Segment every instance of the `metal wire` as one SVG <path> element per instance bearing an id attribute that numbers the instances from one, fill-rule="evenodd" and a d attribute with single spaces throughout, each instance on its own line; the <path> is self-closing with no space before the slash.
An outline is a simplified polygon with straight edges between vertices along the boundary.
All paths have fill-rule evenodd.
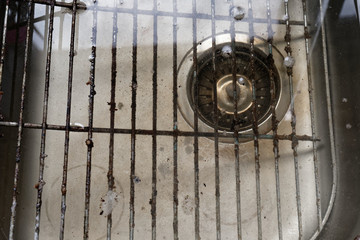
<path id="1" fill-rule="evenodd" d="M 10 0 L 6 0 L 5 10 L 4 21 L 2 37 L 1 49 L 0 56 L 0 102 L 3 94 L 2 87 L 3 70 L 4 66 L 6 41 L 7 25 L 8 18 L 9 12 L 9 6 Z"/>
<path id="2" fill-rule="evenodd" d="M 187 13 L 183 12 L 159 11 L 159 10 L 155 12 L 152 10 L 136 9 L 136 11 L 132 8 L 123 8 L 125 7 L 115 9 L 111 7 L 100 7 L 96 7 L 98 11 L 107 12 L 112 12 L 116 11 L 119 13 L 124 13 L 136 15 L 149 15 L 153 16 L 155 13 L 159 16 L 164 16 L 173 17 L 175 16 L 179 18 L 189 18 L 189 19 L 193 18 L 193 13 Z M 68 8 L 72 10 L 72 4 L 64 2 L 56 1 L 55 6 Z M 211 14 L 197 13 L 196 18 L 199 19 L 206 19 L 211 20 L 212 18 Z M 77 3 L 77 9 L 82 10 L 92 10 L 93 6 L 87 6 L 81 3 Z M 267 18 L 253 18 L 253 23 L 267 23 Z M 215 15 L 215 20 L 221 20 L 228 21 L 230 17 L 223 15 Z M 280 19 L 272 19 L 272 24 L 280 24 L 285 25 L 287 21 Z M 51 0 L 34 0 L 34 3 L 49 5 Z M 303 21 L 290 20 L 290 25 L 296 25 L 303 26 Z M 244 22 L 249 22 L 248 18 L 245 18 L 240 21 Z M 26 0 L 29 1 L 31 0 Z"/>
<path id="3" fill-rule="evenodd" d="M 22 85 L 20 105 L 20 110 L 19 117 L 17 138 L 16 149 L 16 158 L 14 180 L 12 201 L 10 223 L 9 240 L 13 240 L 14 238 L 15 223 L 16 217 L 16 210 L 18 202 L 17 203 L 18 187 L 20 174 L 21 152 L 21 145 L 22 141 L 23 129 L 24 113 L 25 103 L 26 83 L 28 78 L 30 62 L 31 57 L 32 39 L 32 22 L 34 14 L 34 5 L 31 0 L 28 4 L 28 9 L 29 15 L 27 24 L 26 37 L 25 54 L 24 59 L 25 63 L 24 68 L 22 80 Z M 3 36 L 4 38 L 7 36 Z"/>
<path id="4" fill-rule="evenodd" d="M 235 18 L 233 17 L 230 24 L 231 44 L 231 55 L 232 77 L 233 94 L 234 114 L 233 124 L 234 126 L 234 143 L 235 171 L 236 191 L 236 195 L 237 217 L 237 236 L 238 240 L 242 240 L 241 217 L 241 208 L 240 185 L 240 174 L 239 151 L 239 136 L 237 124 L 238 120 L 238 94 L 237 90 L 236 69 L 236 57 L 235 50 L 236 52 L 235 41 Z M 231 5 L 231 9 L 234 10 L 234 4 L 233 0 L 232 0 Z"/>
<path id="5" fill-rule="evenodd" d="M 137 83 L 137 23 L 137 16 L 135 13 L 133 16 L 133 27 L 132 60 L 132 83 L 131 88 L 132 88 L 131 121 L 131 155 L 130 159 L 131 163 L 130 178 L 130 206 L 129 229 L 129 239 L 132 240 L 134 239 L 135 215 L 135 208 L 134 204 L 135 196 L 135 187 L 134 183 L 135 177 L 135 157 L 136 127 L 136 105 Z M 138 0 L 134 0 L 134 11 L 136 11 L 138 6 Z"/>
<path id="6" fill-rule="evenodd" d="M 255 164 L 256 186 L 256 193 L 257 213 L 258 235 L 258 239 L 262 239 L 262 233 L 261 204 L 260 181 L 260 162 L 259 145 L 258 134 L 259 136 L 258 127 L 258 121 L 257 117 L 258 113 L 258 109 L 256 91 L 256 80 L 254 76 L 255 72 L 254 65 L 255 58 L 254 60 L 254 28 L 252 20 L 253 16 L 252 4 L 252 0 L 249 0 L 248 3 L 249 26 L 250 44 L 250 78 L 252 86 L 252 104 L 253 126 L 252 126 L 254 137 L 254 144 Z"/>
<path id="7" fill-rule="evenodd" d="M 62 240 L 64 239 L 65 222 L 66 204 L 67 182 L 68 161 L 69 149 L 70 122 L 71 112 L 71 108 L 72 86 L 74 61 L 74 51 L 75 31 L 76 15 L 77 11 L 76 10 L 76 6 L 77 0 L 73 0 L 72 19 L 71 31 L 70 44 L 69 61 L 68 84 L 67 100 L 66 117 L 65 135 L 64 152 L 63 173 L 63 177 L 62 181 L 61 190 L 62 197 L 61 198 L 61 209 L 60 230 L 59 239 Z M 84 225 L 84 239 L 86 230 Z"/>
<path id="8" fill-rule="evenodd" d="M 211 9 L 212 19 L 211 23 L 212 43 L 212 70 L 213 80 L 212 78 L 213 84 L 213 100 L 214 122 L 214 148 L 215 154 L 214 152 L 215 168 L 215 186 L 216 208 L 216 239 L 219 240 L 221 239 L 221 228 L 220 205 L 220 178 L 219 155 L 219 144 L 218 137 L 219 139 L 218 129 L 219 113 L 218 108 L 217 93 L 216 74 L 215 76 L 216 70 L 216 43 L 215 12 L 215 0 L 211 0 Z"/>
<path id="9" fill-rule="evenodd" d="M 274 72 L 275 68 L 272 50 L 273 38 L 273 32 L 272 28 L 271 19 L 270 0 L 266 0 L 268 24 L 267 22 L 268 39 L 268 43 L 269 54 L 268 58 L 269 70 L 269 74 L 271 86 L 271 102 L 272 122 L 272 126 L 273 136 L 277 136 L 278 125 L 279 121 L 277 120 L 276 113 L 276 92 L 274 76 Z M 274 137 L 273 142 L 273 149 L 275 161 L 275 170 L 276 190 L 277 208 L 277 212 L 278 230 L 279 240 L 283 240 L 282 233 L 282 229 L 281 206 L 280 184 L 279 167 L 279 141 L 277 137 Z"/>
<path id="10" fill-rule="evenodd" d="M 332 188 L 329 203 L 323 218 L 320 231 L 316 231 L 311 238 L 311 240 L 315 239 L 319 236 L 320 232 L 327 221 L 332 211 L 335 200 L 337 189 L 337 185 L 338 173 L 336 155 L 336 149 L 334 133 L 333 117 L 331 99 L 329 77 L 329 71 L 327 50 L 326 35 L 326 31 L 324 21 L 326 11 L 328 2 L 326 1 L 324 5 L 322 0 L 319 0 L 320 14 L 320 23 L 318 26 L 318 31 L 322 30 L 321 31 L 321 41 L 323 58 L 325 83 L 326 98 L 329 129 L 330 148 L 331 154 L 332 176 L 333 176 L 332 183 Z"/>
<path id="11" fill-rule="evenodd" d="M 156 210 L 157 204 L 156 206 L 157 194 L 157 136 L 155 133 L 157 130 L 157 74 L 158 66 L 157 68 L 158 54 L 158 40 L 157 23 L 158 21 L 156 13 L 153 18 L 154 18 L 153 23 L 153 74 L 152 78 L 153 82 L 153 115 L 152 124 L 154 134 L 152 136 L 152 193 L 151 204 L 152 226 L 152 240 L 156 240 Z M 157 1 L 155 0 L 153 2 L 154 12 L 158 11 L 157 10 Z"/>
<path id="12" fill-rule="evenodd" d="M 298 155 L 297 151 L 298 145 L 298 141 L 296 137 L 296 118 L 294 106 L 293 80 L 292 78 L 293 70 L 292 64 L 287 67 L 287 71 L 289 79 L 289 87 L 291 102 L 290 101 L 291 123 L 292 132 L 293 136 L 292 141 L 292 145 L 294 160 L 295 175 L 296 195 L 297 210 L 298 220 L 298 225 L 299 239 L 302 239 L 303 230 L 302 229 L 302 215 L 301 210 L 300 187 L 299 176 Z M 284 0 L 285 10 L 285 16 L 287 16 L 286 25 L 286 33 L 284 38 L 286 43 L 285 51 L 287 52 L 287 56 L 291 62 L 292 56 L 292 51 L 290 41 L 291 43 L 291 30 L 289 21 L 290 17 L 288 7 L 288 1 Z"/>
<path id="13" fill-rule="evenodd" d="M 97 32 L 97 10 L 95 6 L 93 9 L 93 24 L 92 28 L 91 47 L 91 53 L 89 58 L 90 62 L 90 73 L 89 80 L 86 85 L 90 85 L 89 101 L 88 120 L 89 127 L 88 132 L 88 137 L 85 142 L 87 146 L 87 177 L 88 179 L 91 172 L 92 149 L 94 147 L 93 138 L 93 123 L 94 113 L 93 115 L 94 109 L 94 98 L 96 93 L 95 88 L 95 77 L 96 55 Z M 90 190 L 91 189 L 86 189 L 85 199 L 89 193 L 90 195 Z M 88 206 L 85 210 L 85 216 L 88 216 Z M 83 237 L 87 236 L 85 233 Z M 85 230 L 87 227 L 83 229 Z M 87 188 L 87 184 L 86 187 Z"/>
<path id="14" fill-rule="evenodd" d="M 198 84 L 199 86 L 197 75 L 198 71 L 197 54 L 197 17 L 196 0 L 192 0 L 192 8 L 193 18 L 192 22 L 193 50 L 193 81 L 195 82 L 194 87 L 194 100 L 195 98 L 194 105 L 196 110 L 194 112 L 194 170 L 194 185 L 195 207 L 195 239 L 200 240 L 200 217 L 199 206 L 200 202 L 199 195 L 199 157 L 198 134 L 198 113 L 197 111 L 199 103 L 199 91 Z"/>
<path id="15" fill-rule="evenodd" d="M 37 240 L 39 239 L 40 225 L 40 221 L 42 201 L 42 197 L 43 185 L 45 184 L 44 177 L 44 173 L 45 159 L 47 156 L 45 152 L 46 142 L 46 131 L 48 111 L 48 102 L 49 96 L 50 76 L 51 60 L 52 46 L 53 35 L 54 15 L 54 0 L 50 10 L 50 17 L 48 41 L 47 46 L 48 46 L 47 53 L 46 67 L 45 82 L 44 96 L 43 105 L 43 112 L 42 127 L 40 149 L 40 156 L 39 175 L 39 179 L 36 187 L 38 191 L 37 196 L 36 210 L 35 225 L 34 239 Z"/>
<path id="16" fill-rule="evenodd" d="M 162 136 L 176 136 L 192 137 L 196 134 L 191 131 L 177 131 L 157 130 L 155 135 Z M 269 134 L 259 134 L 259 139 L 269 140 L 273 140 L 275 137 L 279 140 L 287 140 L 291 141 L 294 135 L 290 134 L 276 135 L 276 136 Z M 62 125 L 47 124 L 47 129 L 51 130 L 60 131 L 64 131 L 66 128 L 66 126 Z M 297 141 L 320 141 L 320 139 L 314 139 L 310 136 L 306 135 L 296 135 Z M 139 129 L 135 129 L 135 135 L 142 135 L 151 136 L 154 132 L 151 130 Z M 88 132 L 89 127 L 70 126 L 70 132 Z M 42 124 L 30 123 L 24 123 L 23 126 L 24 128 L 37 129 L 41 129 Z M 131 134 L 132 130 L 131 129 L 115 128 L 114 130 L 116 134 Z M 110 133 L 110 128 L 104 128 L 94 127 L 93 130 L 94 133 Z M 210 138 L 214 137 L 214 132 L 197 132 L 198 137 L 203 137 Z M 18 122 L 9 122 L 1 121 L 0 126 L 14 127 L 18 127 Z M 253 139 L 255 135 L 251 134 L 239 134 L 238 137 L 240 139 Z M 229 138 L 234 138 L 234 134 L 228 134 L 220 137 Z"/>
<path id="17" fill-rule="evenodd" d="M 177 90 L 177 50 L 177 19 L 176 15 L 177 11 L 177 0 L 173 0 L 173 10 L 174 14 L 173 19 L 173 228 L 174 240 L 178 240 L 178 182 L 178 134 L 177 136 L 178 128 L 178 119 L 177 115 L 178 107 L 177 99 L 178 95 Z"/>
<path id="18" fill-rule="evenodd" d="M 112 58 L 111 71 L 111 95 L 109 104 L 110 108 L 110 125 L 109 148 L 109 163 L 107 176 L 108 178 L 108 193 L 112 192 L 114 188 L 114 178 L 113 174 L 114 156 L 114 142 L 115 114 L 116 110 L 115 95 L 116 87 L 117 69 L 117 46 L 118 24 L 118 13 L 114 12 L 113 15 L 112 43 L 111 54 Z M 112 221 L 112 212 L 107 217 L 107 239 L 109 240 L 111 239 Z"/>
<path id="19" fill-rule="evenodd" d="M 12 91 L 11 96 L 12 94 L 10 105 L 11 106 L 14 106 L 15 98 L 14 94 L 15 84 L 17 76 L 18 60 L 18 54 L 17 50 L 14 54 L 13 72 L 12 77 Z M 19 38 L 20 24 L 19 24 L 21 20 L 20 18 L 21 14 L 21 9 L 22 3 L 18 3 L 17 13 L 16 28 L 16 35 L 14 49 L 18 49 L 19 42 Z M 9 116 L 13 116 L 14 108 L 15 107 L 12 107 L 10 111 L 10 112 Z M 1 113 L 0 111 L 0 119 L 2 118 Z M 0 94 L 0 99 L 1 97 L 1 93 Z M 44 50 L 46 48 L 45 46 Z M 1 99 L 0 101 L 1 103 Z"/>
<path id="20" fill-rule="evenodd" d="M 306 1 L 304 0 L 302 2 L 303 11 L 304 29 L 305 51 L 306 53 L 307 69 L 308 84 L 309 100 L 310 109 L 311 127 L 312 135 L 315 139 L 316 135 L 315 116 L 314 110 L 313 95 L 313 87 L 311 74 L 310 55 L 309 57 L 310 51 L 310 45 L 309 40 L 311 36 L 310 36 L 308 28 L 307 14 L 306 12 L 307 10 Z M 322 222 L 320 190 L 319 175 L 319 163 L 317 155 L 317 143 L 313 141 L 312 145 L 313 153 L 314 169 L 315 181 L 316 199 L 317 213 L 318 227 L 318 231 L 320 231 Z"/>

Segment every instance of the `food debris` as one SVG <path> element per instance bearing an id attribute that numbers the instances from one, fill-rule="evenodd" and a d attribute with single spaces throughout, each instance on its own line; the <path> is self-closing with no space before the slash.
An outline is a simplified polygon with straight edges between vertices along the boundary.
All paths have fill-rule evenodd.
<path id="1" fill-rule="evenodd" d="M 106 194 L 106 195 L 101 198 L 100 201 L 101 201 L 100 206 L 101 212 L 100 210 L 100 215 L 106 216 L 110 215 L 118 203 L 119 199 L 119 197 L 117 193 L 111 190 L 109 190 Z"/>

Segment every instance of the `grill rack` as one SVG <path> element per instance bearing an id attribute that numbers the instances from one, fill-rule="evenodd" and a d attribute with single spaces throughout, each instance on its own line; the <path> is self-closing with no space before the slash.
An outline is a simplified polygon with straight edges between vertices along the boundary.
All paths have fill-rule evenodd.
<path id="1" fill-rule="evenodd" d="M 211 19 L 212 27 L 213 71 L 216 71 L 215 58 L 215 20 L 229 20 L 233 51 L 235 46 L 235 20 L 224 16 L 215 16 L 215 0 L 211 0 L 211 15 L 205 14 L 198 14 L 196 8 L 196 0 L 192 1 L 193 10 L 192 14 L 177 12 L 177 0 L 173 0 L 173 12 L 159 11 L 155 0 L 153 10 L 138 10 L 138 0 L 134 0 L 134 9 L 118 8 L 111 8 L 92 6 L 86 6 L 76 0 L 72 3 L 68 3 L 51 0 L 27 0 L 29 16 L 27 22 L 24 73 L 22 79 L 22 89 L 19 122 L 0 121 L 0 126 L 13 127 L 18 127 L 13 198 L 11 210 L 10 229 L 9 240 L 14 238 L 17 201 L 17 192 L 20 173 L 22 138 L 24 128 L 41 129 L 40 168 L 36 209 L 36 222 L 34 240 L 39 238 L 44 165 L 46 156 L 45 149 L 47 130 L 65 131 L 63 179 L 61 190 L 62 197 L 60 239 L 64 239 L 66 204 L 66 191 L 68 162 L 69 140 L 70 132 L 88 132 L 88 137 L 85 142 L 87 146 L 87 167 L 84 224 L 84 239 L 88 239 L 89 227 L 89 212 L 92 150 L 93 146 L 92 137 L 94 133 L 106 133 L 110 134 L 108 181 L 108 189 L 113 191 L 114 185 L 113 169 L 114 147 L 114 134 L 131 134 L 130 212 L 129 225 L 129 239 L 134 239 L 134 211 L 135 187 L 134 183 L 135 173 L 135 153 L 136 135 L 145 135 L 152 136 L 152 193 L 151 204 L 152 226 L 152 239 L 156 239 L 156 210 L 157 180 L 156 175 L 157 167 L 157 136 L 173 136 L 173 165 L 174 175 L 173 192 L 174 196 L 173 203 L 174 214 L 173 219 L 173 225 L 174 239 L 178 239 L 178 192 L 177 149 L 179 136 L 190 136 L 194 138 L 195 239 L 200 239 L 199 216 L 199 150 L 198 141 L 199 137 L 214 137 L 216 197 L 216 225 L 217 239 L 221 239 L 221 233 L 219 159 L 219 133 L 216 120 L 213 133 L 199 132 L 197 111 L 194 112 L 194 131 L 182 131 L 178 129 L 177 102 L 177 33 L 176 26 L 178 17 L 189 18 L 193 19 L 193 49 L 194 79 L 196 79 L 197 57 L 197 19 Z M 269 36 L 268 41 L 270 54 L 272 50 L 272 24 L 283 24 L 286 28 L 285 42 L 287 55 L 291 57 L 291 25 L 303 25 L 308 74 L 311 124 L 312 135 L 296 135 L 296 117 L 294 107 L 294 96 L 292 82 L 292 67 L 287 67 L 290 86 L 291 103 L 290 107 L 292 133 L 287 135 L 277 135 L 277 128 L 278 121 L 273 113 L 273 134 L 259 134 L 257 130 L 256 107 L 256 91 L 253 92 L 253 134 L 240 134 L 236 131 L 224 137 L 234 138 L 234 148 L 236 176 L 237 222 L 238 239 L 242 239 L 241 216 L 239 156 L 239 138 L 252 139 L 254 144 L 256 175 L 258 238 L 262 240 L 261 217 L 260 174 L 259 151 L 259 139 L 273 140 L 275 166 L 278 224 L 279 239 L 282 239 L 282 229 L 279 176 L 279 140 L 286 140 L 291 141 L 292 145 L 295 169 L 296 194 L 299 240 L 303 237 L 297 148 L 299 141 L 312 141 L 316 194 L 317 217 L 318 221 L 317 231 L 314 236 L 321 231 L 331 209 L 332 201 L 324 217 L 321 212 L 318 163 L 317 154 L 317 144 L 319 140 L 316 135 L 309 53 L 310 47 L 308 25 L 306 11 L 306 1 L 302 0 L 304 15 L 304 21 L 291 21 L 288 9 L 288 0 L 284 1 L 286 20 L 276 20 L 271 18 L 270 7 L 270 0 L 266 0 L 267 12 L 267 19 L 253 18 L 252 1 L 249 0 L 248 18 L 241 20 L 249 23 L 249 35 L 254 36 L 253 23 L 267 23 Z M 69 57 L 68 90 L 66 118 L 66 125 L 52 125 L 47 123 L 47 116 L 54 17 L 54 6 L 68 8 L 72 10 L 71 39 Z M 45 4 L 51 6 L 46 67 L 45 88 L 43 106 L 43 119 L 41 124 L 24 122 L 25 94 L 30 62 L 33 29 L 32 24 L 38 20 L 34 18 L 34 4 Z M 88 127 L 75 127 L 70 125 L 71 106 L 76 15 L 78 10 L 93 11 L 93 19 L 90 75 L 89 114 Z M 111 73 L 110 128 L 97 128 L 93 126 L 93 112 L 95 97 L 95 77 L 97 22 L 97 11 L 113 12 L 112 67 Z M 154 16 L 153 51 L 153 115 L 152 130 L 137 129 L 136 125 L 137 63 L 137 18 L 139 14 Z M 123 129 L 115 128 L 114 120 L 116 108 L 115 99 L 116 76 L 117 19 L 118 13 L 129 13 L 133 15 L 132 80 L 131 129 Z M 173 131 L 157 130 L 157 51 L 158 43 L 157 16 L 173 16 L 173 24 Z M 0 67 L 0 93 L 2 96 L 2 76 L 6 47 L 7 20 L 10 0 L 6 0 Z M 112 218 L 110 213 L 107 219 L 107 239 L 111 239 Z M 233 66 L 233 86 L 236 86 L 236 79 L 235 54 L 232 54 Z M 234 120 L 237 120 L 237 101 L 234 101 Z M 214 105 L 217 106 L 216 85 L 214 80 Z M 275 101 L 272 95 L 272 110 L 275 114 Z M 253 36 L 250 40 L 251 51 L 254 50 Z M 214 107 L 214 114 L 218 117 L 218 109 Z M 336 173 L 332 182 L 336 183 Z M 257 83 L 252 79 L 253 87 Z M 238 98 L 235 90 L 234 99 Z M 333 190 L 332 199 L 335 194 Z"/>

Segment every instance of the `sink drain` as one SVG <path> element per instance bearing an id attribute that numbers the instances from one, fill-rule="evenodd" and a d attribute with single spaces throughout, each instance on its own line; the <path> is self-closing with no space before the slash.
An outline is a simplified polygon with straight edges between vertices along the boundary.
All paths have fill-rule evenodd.
<path id="1" fill-rule="evenodd" d="M 252 115 L 253 105 L 252 96 L 253 88 L 250 76 L 251 72 L 250 65 L 250 46 L 243 43 L 236 43 L 235 49 L 236 63 L 236 89 L 238 97 L 237 101 L 238 117 L 238 122 L 233 123 L 235 107 L 233 93 L 232 59 L 226 50 L 230 47 L 229 43 L 217 45 L 215 58 L 216 70 L 215 74 L 217 97 L 218 101 L 217 106 L 219 114 L 218 127 L 221 130 L 232 131 L 235 123 L 241 131 L 252 129 Z M 199 118 L 209 126 L 214 127 L 213 85 L 212 54 L 212 49 L 209 49 L 198 56 L 198 70 L 197 81 L 195 81 L 192 74 L 188 74 L 187 86 L 188 98 L 192 107 L 193 111 L 198 110 Z M 267 55 L 258 49 L 254 50 L 254 61 L 253 76 L 256 82 L 256 103 L 258 108 L 257 117 L 259 125 L 263 121 L 270 115 L 271 99 L 271 82 L 270 78 L 269 67 L 266 62 Z M 276 69 L 274 69 L 274 79 L 276 92 L 275 94 L 277 100 L 279 96 L 280 79 Z M 198 86 L 198 106 L 195 106 L 196 95 L 194 90 L 196 83 Z M 191 68 L 189 73 L 193 73 L 193 68 Z"/>
<path id="2" fill-rule="evenodd" d="M 252 133 L 253 119 L 253 91 L 256 91 L 257 116 L 260 135 L 271 131 L 271 82 L 269 69 L 272 68 L 274 75 L 275 98 L 277 119 L 280 120 L 285 114 L 289 105 L 288 83 L 284 79 L 281 74 L 286 73 L 285 67 L 281 64 L 270 66 L 267 60 L 268 54 L 268 43 L 258 39 L 255 44 L 253 59 L 253 72 L 250 68 L 251 51 L 248 42 L 248 35 L 238 33 L 236 36 L 235 52 L 236 60 L 236 90 L 233 89 L 232 58 L 231 56 L 232 52 L 230 34 L 224 34 L 216 36 L 215 60 L 216 68 L 215 76 L 217 97 L 218 121 L 218 129 L 225 133 L 231 133 L 236 125 L 239 133 Z M 212 47 L 211 39 L 206 39 L 197 45 L 197 78 L 194 80 L 194 68 L 192 60 L 192 51 L 190 50 L 181 63 L 179 71 L 179 96 L 178 101 L 181 112 L 186 121 L 193 127 L 194 111 L 197 111 L 199 118 L 199 131 L 214 132 L 214 93 L 213 84 L 214 78 L 213 74 Z M 234 122 L 234 111 L 235 107 L 233 94 L 235 90 L 238 96 L 237 101 L 237 122 Z M 275 50 L 276 54 L 273 53 L 275 64 L 284 62 L 281 54 Z M 232 142 L 232 139 L 223 138 L 219 141 L 226 142 Z M 253 74 L 256 89 L 253 89 L 251 74 Z M 197 85 L 198 89 L 197 95 L 195 91 Z M 198 104 L 194 104 L 198 98 Z"/>

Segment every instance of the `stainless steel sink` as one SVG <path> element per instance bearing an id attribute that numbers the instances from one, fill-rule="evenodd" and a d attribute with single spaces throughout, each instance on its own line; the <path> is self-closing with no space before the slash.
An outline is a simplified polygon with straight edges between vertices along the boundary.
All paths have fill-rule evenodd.
<path id="1" fill-rule="evenodd" d="M 360 194 L 356 186 L 360 184 L 360 169 L 358 141 L 360 122 L 358 93 L 360 89 L 358 64 L 360 32 L 356 6 L 354 0 L 300 1 L 275 0 L 149 1 L 138 0 L 110 1 L 70 1 L 31 0 L 27 1 L 4 1 L 0 2 L 1 32 L 7 36 L 1 47 L 0 116 L 0 179 L 0 239 L 174 239 L 354 239 L 360 232 Z M 29 9 L 34 9 L 34 17 L 29 19 Z"/>

